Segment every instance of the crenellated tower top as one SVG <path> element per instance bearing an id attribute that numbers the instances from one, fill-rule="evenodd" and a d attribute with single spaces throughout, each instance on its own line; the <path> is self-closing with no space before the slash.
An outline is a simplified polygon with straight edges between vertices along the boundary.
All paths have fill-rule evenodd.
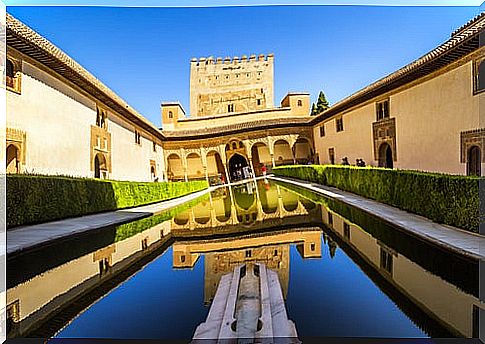
<path id="1" fill-rule="evenodd" d="M 231 57 L 208 57 L 192 58 L 190 65 L 190 115 L 195 117 L 221 115 L 226 114 L 268 109 L 273 107 L 273 72 L 274 54 L 253 54 Z"/>

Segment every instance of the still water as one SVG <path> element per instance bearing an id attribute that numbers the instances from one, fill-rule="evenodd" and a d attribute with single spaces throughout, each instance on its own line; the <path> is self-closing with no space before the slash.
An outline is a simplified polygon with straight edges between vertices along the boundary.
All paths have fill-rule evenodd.
<path id="1" fill-rule="evenodd" d="M 103 228 L 91 234 L 13 258 L 8 261 L 8 324 L 10 337 L 49 337 L 179 339 L 191 339 L 198 325 L 205 320 L 221 277 L 242 263 L 250 261 L 263 263 L 278 273 L 289 318 L 294 322 L 300 338 L 322 336 L 407 337 L 428 337 L 475 336 L 477 331 L 478 289 L 478 262 L 452 254 L 411 237 L 362 212 L 304 189 L 265 180 L 230 187 L 222 187 L 209 194 L 187 204 L 154 216 L 115 227 Z"/>

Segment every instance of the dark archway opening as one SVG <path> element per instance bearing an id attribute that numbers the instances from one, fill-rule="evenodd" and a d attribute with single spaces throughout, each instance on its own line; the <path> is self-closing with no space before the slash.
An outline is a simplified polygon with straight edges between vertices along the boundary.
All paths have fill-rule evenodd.
<path id="1" fill-rule="evenodd" d="M 232 181 L 236 181 L 241 180 L 247 178 L 247 171 L 245 174 L 245 168 L 249 166 L 247 161 L 242 155 L 238 154 L 234 154 L 229 160 L 229 172 L 231 180 Z"/>
<path id="2" fill-rule="evenodd" d="M 481 174 L 481 151 L 479 147 L 477 146 L 473 146 L 468 150 L 467 161 L 467 175 L 478 176 L 482 175 Z"/>
<path id="3" fill-rule="evenodd" d="M 100 164 L 98 156 L 96 154 L 94 162 L 94 177 L 96 178 L 100 178 L 101 173 L 100 170 Z"/>
<path id="4" fill-rule="evenodd" d="M 97 153 L 94 159 L 94 177 L 97 178 L 106 178 L 106 169 L 107 171 L 106 165 L 106 161 L 104 157 L 101 153 Z"/>
<path id="5" fill-rule="evenodd" d="M 393 168 L 393 156 L 392 149 L 390 145 L 386 143 L 384 143 L 380 146 L 379 151 L 379 167 L 389 168 Z"/>
<path id="6" fill-rule="evenodd" d="M 8 145 L 6 152 L 6 172 L 9 173 L 19 173 L 19 151 L 17 147 L 15 145 L 11 144 L 12 145 Z"/>

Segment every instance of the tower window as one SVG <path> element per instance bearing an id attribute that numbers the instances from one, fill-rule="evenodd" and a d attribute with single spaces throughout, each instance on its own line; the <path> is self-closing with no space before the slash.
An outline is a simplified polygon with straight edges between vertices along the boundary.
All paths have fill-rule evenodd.
<path id="1" fill-rule="evenodd" d="M 171 119 L 173 118 L 173 113 L 174 112 L 170 111 L 168 113 L 168 118 Z"/>
<path id="2" fill-rule="evenodd" d="M 300 100 L 299 101 L 298 99 L 297 104 L 300 108 L 302 105 L 302 101 Z"/>

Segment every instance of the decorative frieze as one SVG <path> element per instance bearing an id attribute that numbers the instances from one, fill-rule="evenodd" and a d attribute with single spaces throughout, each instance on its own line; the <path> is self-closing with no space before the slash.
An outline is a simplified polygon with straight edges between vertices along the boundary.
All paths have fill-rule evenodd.
<path id="1" fill-rule="evenodd" d="M 461 132 L 460 137 L 460 162 L 465 163 L 468 161 L 467 156 L 469 149 L 473 146 L 479 147 L 482 153 L 485 146 L 485 128 L 478 128 L 480 129 L 475 129 Z M 481 156 L 481 162 L 485 162 L 485 156 L 483 153 Z"/>
<path id="2" fill-rule="evenodd" d="M 393 118 L 387 118 L 377 121 L 372 124 L 373 131 L 374 153 L 374 160 L 379 160 L 379 148 L 383 143 L 387 143 L 392 149 L 392 153 L 393 161 L 397 161 L 396 136 L 396 124 L 394 116 Z"/>

